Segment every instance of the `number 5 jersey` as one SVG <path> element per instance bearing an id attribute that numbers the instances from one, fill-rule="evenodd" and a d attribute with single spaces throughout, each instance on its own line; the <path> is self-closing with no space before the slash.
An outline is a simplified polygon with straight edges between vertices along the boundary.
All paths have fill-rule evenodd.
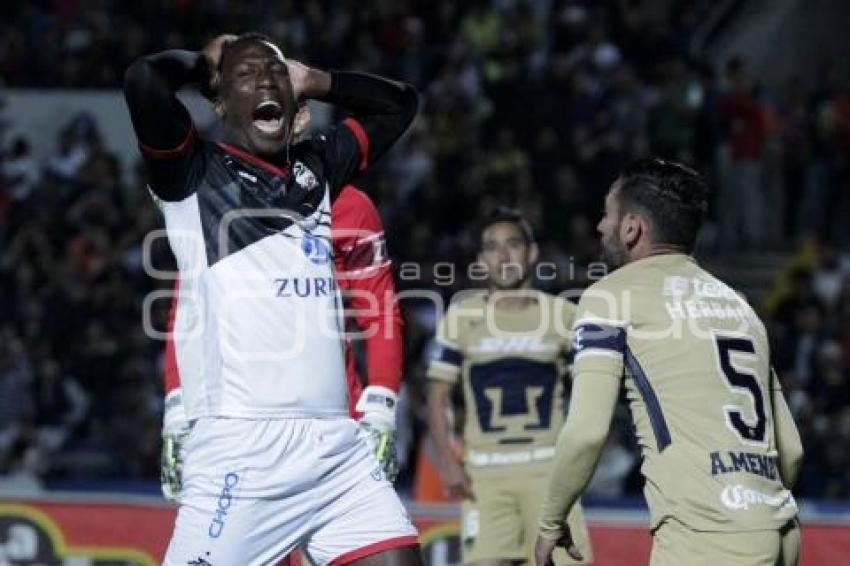
<path id="1" fill-rule="evenodd" d="M 671 516 L 696 531 L 737 531 L 777 529 L 796 515 L 797 508 L 791 492 L 782 485 L 779 440 L 782 434 L 796 434 L 790 417 L 777 406 L 785 406 L 769 364 L 769 348 L 764 325 L 744 299 L 684 254 L 664 254 L 629 263 L 587 289 L 580 300 L 576 322 L 575 379 L 623 379 L 643 459 L 641 468 L 653 528 Z"/>

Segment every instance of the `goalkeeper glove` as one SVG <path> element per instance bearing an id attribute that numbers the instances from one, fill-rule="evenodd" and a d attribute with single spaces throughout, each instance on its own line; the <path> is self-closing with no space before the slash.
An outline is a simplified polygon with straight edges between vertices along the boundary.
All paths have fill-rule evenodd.
<path id="1" fill-rule="evenodd" d="M 166 500 L 172 503 L 179 503 L 179 499 L 182 488 L 183 452 L 184 443 L 191 429 L 185 414 L 180 389 L 175 389 L 166 395 L 162 432 L 161 473 L 161 489 Z"/>
<path id="2" fill-rule="evenodd" d="M 394 481 L 399 471 L 395 447 L 396 411 L 398 400 L 397 394 L 389 388 L 375 385 L 370 385 L 364 389 L 356 405 L 356 411 L 363 413 L 363 417 L 358 421 L 365 431 L 369 442 L 377 460 L 388 481 Z"/>

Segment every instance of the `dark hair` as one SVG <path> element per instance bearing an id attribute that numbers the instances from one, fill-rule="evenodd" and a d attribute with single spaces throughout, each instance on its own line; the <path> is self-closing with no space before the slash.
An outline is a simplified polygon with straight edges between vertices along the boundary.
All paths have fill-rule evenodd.
<path id="1" fill-rule="evenodd" d="M 740 55 L 735 55 L 729 59 L 726 63 L 726 70 L 727 76 L 731 76 L 740 74 L 745 68 L 745 63 L 743 59 Z"/>
<path id="2" fill-rule="evenodd" d="M 535 242 L 533 229 L 530 223 L 522 214 L 519 210 L 504 206 L 499 206 L 490 213 L 480 225 L 478 233 L 481 238 L 485 230 L 496 223 L 505 222 L 515 223 L 519 227 L 527 245 L 529 245 Z"/>
<path id="3" fill-rule="evenodd" d="M 619 195 L 623 210 L 638 209 L 649 219 L 653 236 L 656 243 L 677 246 L 690 253 L 695 246 L 698 234 L 707 213 L 707 202 L 708 188 L 701 175 L 692 169 L 677 163 L 657 158 L 650 158 L 635 161 L 627 165 L 620 177 Z"/>
<path id="4" fill-rule="evenodd" d="M 30 144 L 26 139 L 22 137 L 18 137 L 13 141 L 11 154 L 16 157 L 22 156 L 30 153 Z"/>
<path id="5" fill-rule="evenodd" d="M 263 42 L 277 45 L 266 35 L 259 32 L 252 31 L 238 35 L 237 39 L 225 44 L 222 48 L 218 71 L 222 71 L 224 69 L 225 61 L 228 55 L 233 52 L 234 48 L 248 42 Z"/>

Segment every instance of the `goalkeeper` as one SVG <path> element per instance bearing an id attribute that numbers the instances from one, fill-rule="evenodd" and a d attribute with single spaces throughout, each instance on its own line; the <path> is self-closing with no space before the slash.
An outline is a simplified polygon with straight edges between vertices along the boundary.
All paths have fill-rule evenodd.
<path id="1" fill-rule="evenodd" d="M 273 564 L 299 545 L 312 563 L 420 564 L 416 529 L 371 452 L 368 435 L 348 415 L 345 350 L 341 337 L 341 301 L 332 257 L 331 206 L 351 179 L 379 159 L 410 125 L 418 108 L 417 94 L 410 86 L 362 73 L 320 71 L 284 57 L 278 46 L 262 35 L 219 36 L 201 52 L 171 50 L 140 58 L 125 74 L 125 98 L 150 176 L 149 189 L 164 215 L 169 241 L 180 271 L 173 337 L 185 412 L 195 423 L 186 440 L 180 506 L 165 564 Z M 176 92 L 185 85 L 198 85 L 209 94 L 213 109 L 222 119 L 225 142 L 201 140 Z M 304 141 L 292 143 L 298 104 L 314 98 L 337 106 L 347 117 Z M 383 420 L 361 404 L 373 432 L 381 420 L 386 428 L 393 399 L 372 390 L 364 399 L 382 407 Z"/>
<path id="2" fill-rule="evenodd" d="M 337 282 L 349 308 L 347 322 L 354 322 L 365 338 L 368 386 L 364 389 L 350 341 L 346 341 L 346 372 L 351 416 L 359 421 L 372 438 L 376 457 L 390 482 L 394 480 L 398 472 L 395 445 L 396 408 L 402 368 L 402 324 L 382 222 L 374 204 L 366 194 L 352 185 L 346 185 L 332 204 L 332 243 Z M 163 496 L 171 502 L 178 502 L 182 481 L 183 443 L 190 429 L 182 403 L 179 371 L 171 336 L 177 305 L 178 284 L 169 313 L 164 375 L 165 405 L 162 434 L 163 438 L 161 480 Z M 307 106 L 298 112 L 295 125 L 296 134 L 301 134 L 310 118 Z"/>

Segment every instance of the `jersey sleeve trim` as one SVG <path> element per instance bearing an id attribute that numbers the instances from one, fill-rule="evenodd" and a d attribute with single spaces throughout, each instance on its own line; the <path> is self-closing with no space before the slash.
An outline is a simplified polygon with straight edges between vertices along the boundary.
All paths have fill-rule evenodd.
<path id="1" fill-rule="evenodd" d="M 347 250 L 346 271 L 347 274 L 356 274 L 370 270 L 374 270 L 390 264 L 390 260 L 384 251 L 387 248 L 383 231 L 359 239 Z"/>
<path id="2" fill-rule="evenodd" d="M 442 342 L 437 342 L 437 349 L 432 358 L 432 362 L 441 363 L 459 368 L 463 361 L 463 355 L 460 350 L 454 348 Z"/>
<path id="3" fill-rule="evenodd" d="M 368 167 L 369 147 L 370 145 L 368 136 L 362 125 L 355 118 L 347 118 L 342 122 L 351 132 L 354 136 L 357 142 L 361 155 L 361 160 L 359 166 L 359 170 L 364 170 Z"/>
<path id="4" fill-rule="evenodd" d="M 577 363 L 579 359 L 591 356 L 596 356 L 607 357 L 621 361 L 623 358 L 623 353 L 601 349 L 586 349 L 576 354 L 572 359 L 573 364 Z"/>
<path id="5" fill-rule="evenodd" d="M 452 384 L 456 383 L 460 374 L 460 369 L 456 366 L 435 360 L 432 360 L 427 370 L 426 375 L 429 380 L 437 381 Z"/>
<path id="6" fill-rule="evenodd" d="M 638 361 L 631 351 L 626 347 L 625 352 L 625 363 L 644 402 L 656 442 L 658 452 L 660 453 L 671 444 L 671 436 L 657 396 L 646 374 Z"/>
<path id="7" fill-rule="evenodd" d="M 166 149 L 157 149 L 139 142 L 139 149 L 146 155 L 154 159 L 174 159 L 186 155 L 193 147 L 197 138 L 197 133 L 193 124 L 191 124 L 186 136 L 182 142 L 174 148 Z"/>
<path id="8" fill-rule="evenodd" d="M 239 158 L 263 169 L 275 175 L 285 178 L 289 177 L 289 169 L 282 169 L 269 162 L 226 143 L 222 142 L 217 142 L 217 145 L 225 151 Z"/>
<path id="9" fill-rule="evenodd" d="M 575 332 L 575 340 L 574 349 L 576 357 L 584 353 L 589 353 L 595 351 L 601 351 L 618 356 L 622 356 L 626 349 L 626 331 L 624 327 L 612 325 L 609 321 L 593 321 L 587 319 L 577 322 L 574 328 Z"/>
<path id="10" fill-rule="evenodd" d="M 585 324 L 594 324 L 605 325 L 613 327 L 625 327 L 629 324 L 625 321 L 614 319 L 603 318 L 592 316 L 586 316 L 588 317 L 583 317 L 575 321 L 574 326 L 579 326 Z"/>

